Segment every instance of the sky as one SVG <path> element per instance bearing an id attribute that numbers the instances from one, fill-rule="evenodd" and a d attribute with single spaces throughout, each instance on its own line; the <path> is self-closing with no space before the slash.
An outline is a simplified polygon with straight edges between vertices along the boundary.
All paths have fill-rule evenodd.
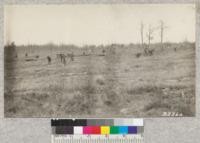
<path id="1" fill-rule="evenodd" d="M 88 45 L 112 44 L 113 43 L 119 44 L 140 43 L 141 39 L 140 31 L 141 21 L 144 25 L 144 41 L 147 42 L 147 38 L 146 34 L 149 26 L 154 28 L 152 43 L 160 42 L 160 29 L 159 27 L 161 19 L 165 25 L 163 41 L 166 42 L 182 42 L 186 40 L 191 42 L 195 41 L 195 4 L 112 4 L 108 5 L 104 4 L 77 4 L 75 5 L 12 5 L 4 7 L 4 44 L 13 41 L 18 45 L 25 44 L 44 44 L 48 43 L 61 44 Z"/>

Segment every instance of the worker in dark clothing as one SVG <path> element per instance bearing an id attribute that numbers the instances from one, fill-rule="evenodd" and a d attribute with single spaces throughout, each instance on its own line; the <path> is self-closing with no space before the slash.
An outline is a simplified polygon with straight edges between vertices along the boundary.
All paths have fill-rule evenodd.
<path id="1" fill-rule="evenodd" d="M 48 64 L 51 64 L 51 57 L 49 56 L 47 56 Z"/>

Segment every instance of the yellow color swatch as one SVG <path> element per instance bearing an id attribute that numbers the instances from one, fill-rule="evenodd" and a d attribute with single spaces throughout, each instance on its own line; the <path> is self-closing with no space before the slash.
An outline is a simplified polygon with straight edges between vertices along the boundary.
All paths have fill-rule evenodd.
<path id="1" fill-rule="evenodd" d="M 108 126 L 101 126 L 101 134 L 105 134 L 103 135 L 107 134 L 110 134 L 110 127 Z"/>

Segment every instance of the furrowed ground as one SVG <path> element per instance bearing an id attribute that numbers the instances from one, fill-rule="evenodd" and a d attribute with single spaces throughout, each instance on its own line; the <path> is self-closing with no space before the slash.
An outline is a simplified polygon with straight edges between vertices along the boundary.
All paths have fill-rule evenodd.
<path id="1" fill-rule="evenodd" d="M 125 47 L 117 48 L 114 46 L 110 48 L 105 48 L 105 52 L 103 55 L 100 48 L 96 49 L 90 54 L 83 55 L 82 49 L 73 51 L 73 48 L 69 49 L 75 53 L 74 61 L 69 61 L 64 65 L 56 58 L 56 54 L 62 52 L 55 48 L 52 50 L 46 50 L 38 48 L 35 52 L 29 53 L 28 58 L 33 57 L 39 54 L 39 58 L 32 60 L 26 60 L 25 54 L 25 50 L 17 50 L 18 57 L 13 60 L 5 61 L 5 87 L 4 91 L 5 117 L 157 117 L 162 116 L 163 112 L 176 112 L 181 113 L 185 116 L 195 116 L 195 47 L 190 45 L 185 44 L 185 46 L 176 45 L 172 45 L 163 49 L 159 47 L 154 47 L 154 53 L 150 56 L 144 56 L 142 47 Z M 52 59 L 51 65 L 47 63 L 46 56 L 50 56 Z M 67 53 L 69 50 L 63 50 L 62 53 Z"/>

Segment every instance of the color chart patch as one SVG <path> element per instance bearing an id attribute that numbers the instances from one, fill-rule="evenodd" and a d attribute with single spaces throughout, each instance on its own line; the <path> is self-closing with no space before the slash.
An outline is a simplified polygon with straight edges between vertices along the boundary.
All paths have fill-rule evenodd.
<path id="1" fill-rule="evenodd" d="M 51 119 L 52 135 L 52 143 L 56 143 L 62 141 L 67 143 L 68 142 L 72 142 L 76 140 L 78 142 L 83 142 L 85 141 L 89 143 L 94 141 L 94 143 L 99 141 L 106 142 L 111 142 L 116 143 L 119 138 L 122 142 L 120 143 L 125 143 L 129 141 L 132 142 L 143 143 L 143 138 L 144 128 L 143 119 L 74 119 L 76 120 L 68 119 L 53 119 L 52 121 Z"/>

